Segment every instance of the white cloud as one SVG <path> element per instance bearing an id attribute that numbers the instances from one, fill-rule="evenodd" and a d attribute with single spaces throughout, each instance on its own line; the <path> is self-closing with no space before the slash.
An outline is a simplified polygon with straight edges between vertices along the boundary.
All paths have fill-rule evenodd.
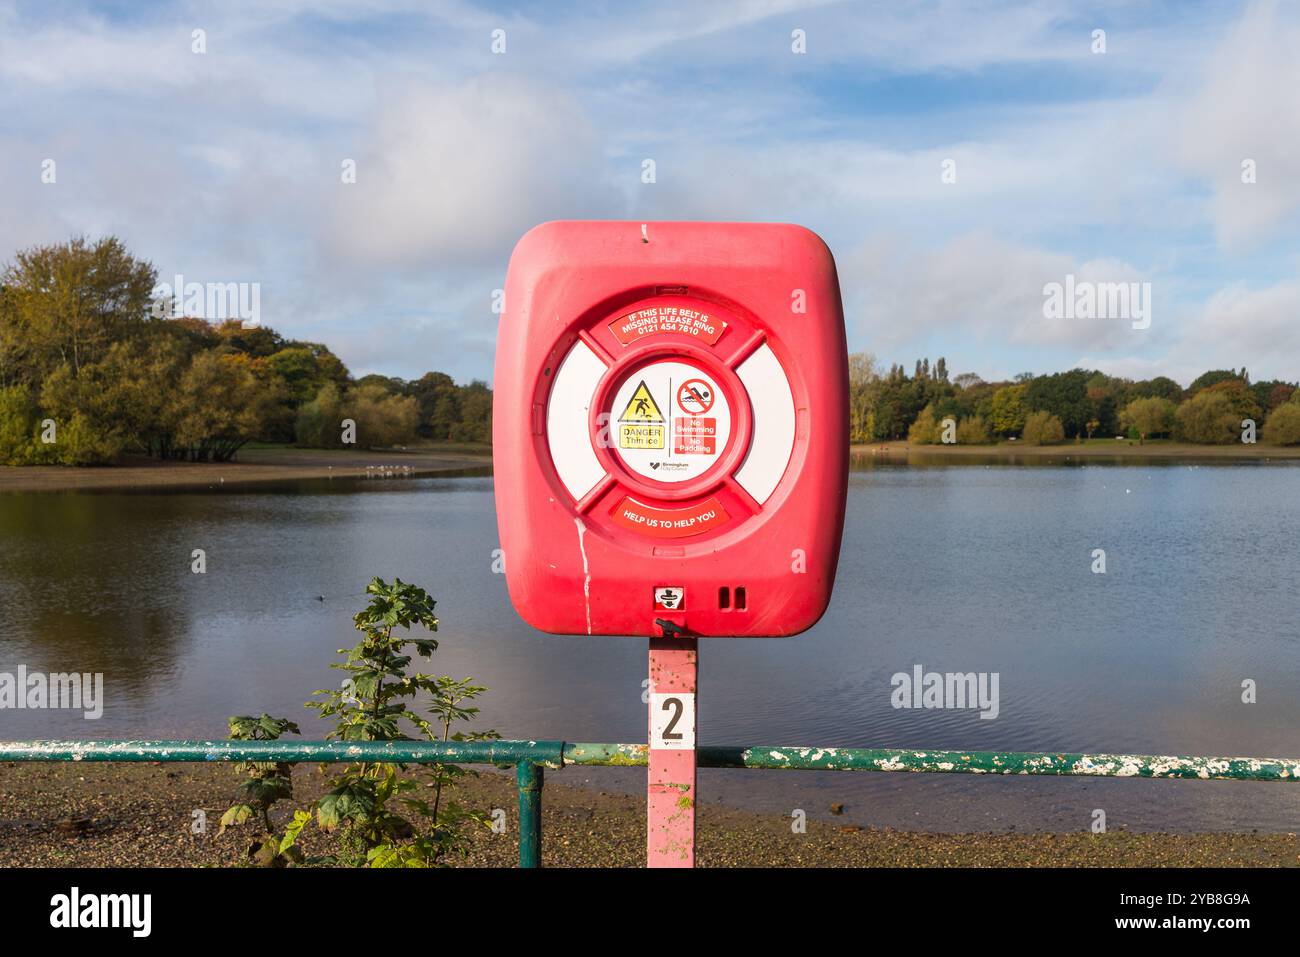
<path id="1" fill-rule="evenodd" d="M 1196 357 L 1207 368 L 1247 365 L 1255 378 L 1283 378 L 1294 380 L 1300 373 L 1297 363 L 1300 350 L 1300 281 L 1290 280 L 1264 286 L 1234 284 L 1215 293 L 1204 306 L 1180 347 L 1180 354 Z"/>
<path id="2" fill-rule="evenodd" d="M 1122 318 L 1078 319 L 1049 319 L 1044 316 L 1044 286 L 1073 274 L 1077 282 L 1152 282 L 1131 264 L 1113 260 L 1079 262 L 1067 255 L 1032 246 L 1008 242 L 986 232 L 972 232 L 930 249 L 913 241 L 901 242 L 896 234 L 878 236 L 840 258 L 838 265 L 852 329 L 851 333 L 877 350 L 901 346 L 936 334 L 951 341 L 961 335 L 1004 346 L 1089 347 L 1105 350 L 1141 348 L 1147 333 L 1133 329 L 1131 322 Z"/>
<path id="3" fill-rule="evenodd" d="M 530 227 L 547 219 L 608 215 L 617 201 L 613 190 L 602 182 L 604 170 L 599 138 L 573 97 L 518 77 L 491 73 L 451 88 L 394 88 L 357 153 L 357 184 L 333 186 L 322 201 L 335 203 L 335 214 L 327 219 L 324 246 L 332 262 L 436 269 L 450 264 L 496 262 L 503 267 L 513 243 Z"/>
<path id="4" fill-rule="evenodd" d="M 1216 292 L 1205 303 L 1180 311 L 1178 336 L 1160 354 L 1149 356 L 1120 356 L 1090 355 L 1078 360 L 1078 365 L 1142 379 L 1164 374 L 1186 385 L 1207 370 L 1247 366 L 1254 380 L 1280 379 L 1294 382 L 1300 374 L 1296 362 L 1300 349 L 1300 280 L 1288 280 L 1263 286 L 1235 283 Z"/>
<path id="5" fill-rule="evenodd" d="M 1220 243 L 1228 248 L 1252 247 L 1270 237 L 1300 209 L 1300 153 L 1297 149 L 1300 121 L 1300 25 L 1278 15 L 1275 3 L 1263 3 L 1252 8 L 1203 68 L 1205 84 L 1182 112 L 1183 127 L 1178 157 L 1187 168 L 1208 180 L 1214 190 L 1211 212 Z M 1257 183 L 1242 183 L 1242 162 L 1247 159 L 1255 161 Z"/>

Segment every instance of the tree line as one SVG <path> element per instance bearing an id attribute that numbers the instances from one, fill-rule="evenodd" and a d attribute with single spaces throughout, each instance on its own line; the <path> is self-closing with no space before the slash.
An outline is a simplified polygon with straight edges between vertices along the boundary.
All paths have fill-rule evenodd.
<path id="1" fill-rule="evenodd" d="M 321 343 L 286 339 L 269 327 L 188 317 L 160 318 L 152 307 L 157 273 L 151 264 L 133 257 L 118 238 L 84 239 L 24 249 L 0 270 L 0 464 L 89 464 L 110 462 L 126 451 L 174 460 L 226 461 L 251 440 L 324 448 L 384 448 L 420 441 L 490 442 L 493 392 L 483 381 L 460 385 L 445 373 L 431 372 L 411 381 L 376 374 L 355 379 L 340 359 Z M 1021 374 L 1011 381 L 987 382 L 971 372 L 950 378 L 945 358 L 918 360 L 911 375 L 898 363 L 883 371 L 873 356 L 861 352 L 850 357 L 850 440 L 860 443 L 891 441 L 980 444 L 1008 439 L 1037 445 L 1118 434 L 1139 441 L 1167 437 L 1194 443 L 1238 443 L 1248 431 L 1273 444 L 1300 444 L 1300 390 L 1293 381 L 1252 381 L 1247 369 L 1206 371 L 1185 389 L 1169 377 L 1134 380 L 1081 369 L 1045 375 Z"/>
<path id="2" fill-rule="evenodd" d="M 1022 373 L 1010 381 L 987 382 L 974 373 L 963 373 L 950 379 L 945 358 L 918 360 L 912 376 L 898 363 L 883 371 L 870 353 L 850 355 L 850 441 L 871 443 L 905 439 L 915 444 L 982 444 L 1011 439 L 1031 444 L 1051 444 L 1072 439 L 1121 436 L 1141 442 L 1157 437 L 1201 444 L 1226 444 L 1243 441 L 1243 436 L 1278 445 L 1300 444 L 1300 391 L 1296 383 L 1277 380 L 1253 381 L 1245 368 L 1207 371 L 1185 388 L 1166 376 L 1135 380 L 1082 369 L 1043 375 Z"/>
<path id="3" fill-rule="evenodd" d="M 341 423 L 351 419 L 356 447 L 382 448 L 422 441 L 490 442 L 492 392 L 483 381 L 460 385 L 444 373 L 430 372 L 413 381 L 376 375 L 354 379 L 342 361 L 321 343 L 287 339 L 267 326 L 193 318 L 159 318 L 151 306 L 157 278 L 154 266 L 131 255 L 116 237 L 90 242 L 84 238 L 22 250 L 0 270 L 0 464 L 98 464 L 130 451 L 170 460 L 226 461 L 250 441 L 293 443 L 308 447 L 343 447 L 346 436 Z"/>

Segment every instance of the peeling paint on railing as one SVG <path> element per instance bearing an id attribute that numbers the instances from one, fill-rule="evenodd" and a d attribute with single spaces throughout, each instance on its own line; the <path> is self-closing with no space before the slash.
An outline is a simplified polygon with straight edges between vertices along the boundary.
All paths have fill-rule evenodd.
<path id="1" fill-rule="evenodd" d="M 553 768 L 562 767 L 562 741 L 465 741 L 431 742 L 409 741 L 301 741 L 289 739 L 272 741 L 52 741 L 0 742 L 0 761 L 78 761 L 101 762 L 161 761 L 174 762 L 259 762 L 344 763 L 357 761 L 399 764 L 429 763 L 515 765 L 526 762 Z"/>
<path id="2" fill-rule="evenodd" d="M 1221 779 L 1281 781 L 1300 781 L 1300 760 L 1269 758 L 1003 752 L 994 752 L 751 746 L 703 746 L 698 749 L 700 767 L 808 770 L 895 771 L 932 773 Z M 646 764 L 645 745 L 583 744 L 565 743 L 564 763 L 600 766 L 637 766 Z"/>
<path id="3" fill-rule="evenodd" d="M 444 742 L 396 741 L 127 741 L 50 741 L 0 742 L 0 761 L 64 761 L 122 762 L 141 761 L 198 762 L 276 761 L 336 763 L 358 761 L 411 764 L 428 763 L 489 764 L 509 767 L 525 761 L 556 770 L 566 764 L 593 766 L 644 766 L 648 760 L 646 744 L 574 743 L 544 740 Z M 808 770 L 886 771 L 1020 775 L 1085 776 L 1300 781 L 1300 759 L 1014 752 L 993 752 L 758 746 L 703 746 L 698 749 L 701 767 Z"/>

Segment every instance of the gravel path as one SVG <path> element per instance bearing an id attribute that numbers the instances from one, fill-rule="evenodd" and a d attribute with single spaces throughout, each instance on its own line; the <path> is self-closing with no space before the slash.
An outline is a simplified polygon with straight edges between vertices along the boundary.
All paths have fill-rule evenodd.
<path id="1" fill-rule="evenodd" d="M 239 779 L 230 765 L 160 764 L 6 764 L 0 767 L 0 866 L 240 866 L 252 834 L 238 828 L 217 836 L 218 823 Z M 698 864 L 706 866 L 1300 866 L 1300 841 L 1295 834 L 1160 834 L 1146 833 L 934 834 L 842 826 L 809 819 L 805 834 L 793 834 L 790 819 L 702 804 L 699 809 Z M 638 798 L 566 786 L 552 773 L 544 788 L 544 863 L 549 866 L 641 866 L 644 860 L 644 802 Z M 469 865 L 512 866 L 517 862 L 517 806 L 512 777 L 486 772 L 460 786 L 457 800 L 469 806 L 506 809 L 508 825 L 505 835 L 484 832 L 475 839 Z M 320 792 L 323 779 L 314 764 L 296 769 L 295 786 L 301 800 Z M 306 849 L 312 854 L 325 850 L 330 841 L 312 830 Z M 191 833 L 196 808 L 207 814 L 207 834 Z"/>

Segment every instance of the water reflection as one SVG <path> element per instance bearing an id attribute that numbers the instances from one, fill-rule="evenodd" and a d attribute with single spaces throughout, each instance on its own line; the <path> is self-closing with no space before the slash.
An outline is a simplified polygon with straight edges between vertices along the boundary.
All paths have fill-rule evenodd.
<path id="1" fill-rule="evenodd" d="M 1295 753 L 1300 706 L 1294 583 L 1299 575 L 1297 466 L 1140 464 L 931 467 L 856 460 L 836 594 L 823 622 L 795 640 L 707 641 L 702 651 L 701 736 L 705 742 L 988 749 L 1284 755 Z M 301 704 L 313 689 L 336 683 L 331 653 L 353 641 L 350 619 L 372 574 L 418 582 L 438 597 L 442 644 L 434 667 L 489 684 L 483 719 L 504 734 L 582 740 L 644 741 L 644 640 L 542 636 L 519 621 L 491 564 L 497 540 L 490 478 L 481 475 L 441 479 L 345 480 L 144 493 L 11 494 L 0 497 L 0 670 L 104 671 L 107 705 L 98 723 L 63 712 L 0 711 L 2 737 L 220 736 L 229 714 L 265 710 L 298 718 L 306 735 L 321 733 Z M 1279 785 L 1111 781 L 1000 781 L 896 775 L 706 772 L 704 795 L 785 815 L 795 806 L 817 816 L 832 800 L 848 804 L 847 819 L 865 823 L 949 829 L 1087 827 L 1092 807 L 1105 806 L 1113 827 L 1294 829 L 1300 789 Z M 989 722 L 972 710 L 896 710 L 890 706 L 890 676 L 919 664 L 932 670 L 1000 673 L 1000 716 Z M 567 770 L 564 779 L 635 790 L 644 785 L 635 772 Z M 1107 549 L 1108 574 L 1089 571 L 1094 548 Z M 1241 681 L 1258 682 L 1258 704 L 1241 703 Z M 206 550 L 207 574 L 189 570 L 195 547 Z"/>

